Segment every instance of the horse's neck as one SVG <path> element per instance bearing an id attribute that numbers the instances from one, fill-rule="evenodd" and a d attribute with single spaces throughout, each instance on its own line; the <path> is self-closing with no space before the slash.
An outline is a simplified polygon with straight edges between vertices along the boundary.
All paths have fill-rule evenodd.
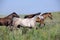
<path id="1" fill-rule="evenodd" d="M 43 15 L 43 16 L 45 20 L 48 16 L 49 15 Z"/>
<path id="2" fill-rule="evenodd" d="M 11 16 L 7 16 L 4 18 L 9 18 Z"/>
<path id="3" fill-rule="evenodd" d="M 35 20 L 36 20 L 37 17 L 36 16 L 30 19 Z"/>
<path id="4" fill-rule="evenodd" d="M 13 18 L 12 15 L 10 15 L 4 18 L 11 18 L 9 19 Z"/>

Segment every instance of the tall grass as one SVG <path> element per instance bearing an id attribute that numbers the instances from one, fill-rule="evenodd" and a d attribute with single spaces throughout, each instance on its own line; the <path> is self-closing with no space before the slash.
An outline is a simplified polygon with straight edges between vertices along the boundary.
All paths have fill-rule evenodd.
<path id="1" fill-rule="evenodd" d="M 60 40 L 60 14 L 58 13 L 52 13 L 54 18 L 53 20 L 50 20 L 48 17 L 45 21 L 46 25 L 42 28 L 36 29 L 38 30 L 34 29 L 29 30 L 26 28 L 21 28 L 17 30 L 11 31 L 7 28 L 4 26 L 0 26 L 0 40 Z"/>

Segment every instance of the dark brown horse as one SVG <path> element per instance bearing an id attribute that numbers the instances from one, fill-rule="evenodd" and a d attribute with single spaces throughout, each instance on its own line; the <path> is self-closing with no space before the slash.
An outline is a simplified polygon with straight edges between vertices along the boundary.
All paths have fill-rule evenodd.
<path id="1" fill-rule="evenodd" d="M 38 13 L 27 15 L 23 18 L 31 18 L 37 15 L 38 15 L 42 14 L 40 12 Z"/>
<path id="2" fill-rule="evenodd" d="M 11 20 L 15 17 L 19 17 L 18 18 L 20 17 L 14 12 L 9 15 L 3 18 L 0 18 L 0 26 L 12 26 L 12 24 L 13 20 Z"/>

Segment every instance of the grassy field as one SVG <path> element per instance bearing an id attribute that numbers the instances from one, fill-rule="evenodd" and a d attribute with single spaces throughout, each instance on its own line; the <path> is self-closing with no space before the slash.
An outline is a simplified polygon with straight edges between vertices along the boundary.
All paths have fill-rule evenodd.
<path id="1" fill-rule="evenodd" d="M 42 29 L 40 28 L 36 30 L 37 29 L 31 29 L 31 30 L 20 28 L 22 29 L 11 31 L 4 26 L 0 26 L 0 40 L 60 40 L 60 12 L 52 12 L 53 18 L 53 20 L 50 20 L 48 17 L 45 21 L 46 24 Z M 38 25 L 37 24 L 37 26 L 38 26 Z"/>

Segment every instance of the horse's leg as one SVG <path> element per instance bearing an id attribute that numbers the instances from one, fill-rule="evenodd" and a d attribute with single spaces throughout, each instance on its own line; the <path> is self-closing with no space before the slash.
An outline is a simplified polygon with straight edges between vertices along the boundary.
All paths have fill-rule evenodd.
<path id="1" fill-rule="evenodd" d="M 14 28 L 12 29 L 17 30 L 22 26 L 16 24 L 15 26 L 14 24 Z"/>
<path id="2" fill-rule="evenodd" d="M 36 24 L 31 27 L 34 29 L 38 29 L 36 26 Z"/>
<path id="3" fill-rule="evenodd" d="M 10 30 L 12 31 L 13 29 L 12 21 L 9 21 L 9 24 L 8 22 Z"/>
<path id="4" fill-rule="evenodd" d="M 13 28 L 13 30 L 16 30 L 17 25 L 14 25 Z"/>
<path id="5" fill-rule="evenodd" d="M 7 28 L 8 29 L 9 29 L 9 25 L 7 21 L 5 24 L 5 25 Z"/>
<path id="6" fill-rule="evenodd" d="M 31 25 L 33 29 L 38 29 L 37 25 L 36 27 L 36 22 L 33 22 Z"/>
<path id="7" fill-rule="evenodd" d="M 8 27 L 12 32 L 13 28 L 13 27 L 11 23 L 8 25 Z"/>
<path id="8" fill-rule="evenodd" d="M 32 29 L 32 27 L 28 27 L 31 29 Z"/>
<path id="9" fill-rule="evenodd" d="M 8 19 L 6 22 L 5 20 L 5 24 L 8 29 L 10 29 L 11 25 L 11 23 Z"/>
<path id="10" fill-rule="evenodd" d="M 41 23 L 40 26 L 41 27 L 45 26 L 44 20 L 43 19 L 39 22 Z"/>
<path id="11" fill-rule="evenodd" d="M 12 31 L 13 30 L 13 26 L 10 25 L 10 30 Z"/>

